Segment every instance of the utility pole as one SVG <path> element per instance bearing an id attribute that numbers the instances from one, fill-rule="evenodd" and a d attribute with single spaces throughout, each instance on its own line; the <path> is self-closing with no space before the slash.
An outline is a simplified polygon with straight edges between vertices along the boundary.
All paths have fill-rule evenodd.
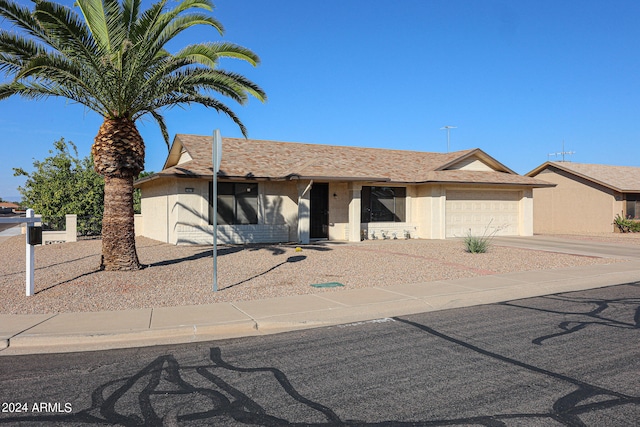
<path id="1" fill-rule="evenodd" d="M 453 129 L 458 128 L 454 126 L 445 126 L 439 129 L 441 130 L 445 130 L 446 128 L 447 134 L 447 152 L 451 151 L 450 150 L 450 130 Z"/>

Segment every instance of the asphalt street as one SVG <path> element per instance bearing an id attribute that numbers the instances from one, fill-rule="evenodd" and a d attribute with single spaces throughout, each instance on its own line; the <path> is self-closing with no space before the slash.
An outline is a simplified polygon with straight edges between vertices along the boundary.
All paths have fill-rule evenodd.
<path id="1" fill-rule="evenodd" d="M 640 419 L 640 283 L 410 316 L 405 316 L 304 331 L 186 345 L 80 353 L 3 357 L 0 361 L 0 425 L 71 425 L 116 424 L 128 426 L 149 425 L 282 426 L 297 425 L 422 426 L 443 425 L 530 426 L 637 426 Z"/>

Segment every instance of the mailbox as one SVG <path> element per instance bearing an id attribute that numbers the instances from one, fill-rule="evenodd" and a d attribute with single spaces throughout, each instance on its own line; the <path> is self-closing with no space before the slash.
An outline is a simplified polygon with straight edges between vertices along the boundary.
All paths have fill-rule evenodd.
<path id="1" fill-rule="evenodd" d="M 30 245 L 41 245 L 42 243 L 42 226 L 28 226 L 27 229 L 27 240 Z"/>

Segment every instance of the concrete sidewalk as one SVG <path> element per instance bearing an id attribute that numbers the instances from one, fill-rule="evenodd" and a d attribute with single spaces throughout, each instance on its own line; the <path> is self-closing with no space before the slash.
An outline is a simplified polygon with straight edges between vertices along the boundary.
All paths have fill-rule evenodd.
<path id="1" fill-rule="evenodd" d="M 373 320 L 387 317 L 478 305 L 571 291 L 575 291 L 640 281 L 640 260 L 631 260 L 626 262 L 551 270 L 529 271 L 452 280 L 359 289 L 241 302 L 179 307 L 155 308 L 109 312 L 70 313 L 35 315 L 0 315 L 0 356 L 5 355 L 83 351 L 182 343 L 267 334 L 318 327 Z"/>

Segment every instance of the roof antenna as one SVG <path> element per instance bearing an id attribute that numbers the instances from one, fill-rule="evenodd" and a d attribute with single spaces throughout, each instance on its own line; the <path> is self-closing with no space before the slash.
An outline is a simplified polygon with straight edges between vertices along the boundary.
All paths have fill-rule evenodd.
<path id="1" fill-rule="evenodd" d="M 570 155 L 575 154 L 575 151 L 565 151 L 564 142 L 564 138 L 563 141 L 562 152 L 550 153 L 548 155 L 548 161 L 549 161 L 551 156 L 562 156 L 562 158 L 561 162 L 565 162 L 565 155 Z"/>
<path id="2" fill-rule="evenodd" d="M 452 126 L 445 126 L 439 129 L 442 130 L 447 130 L 447 152 L 449 152 L 450 148 L 450 129 L 454 129 L 458 127 Z"/>

